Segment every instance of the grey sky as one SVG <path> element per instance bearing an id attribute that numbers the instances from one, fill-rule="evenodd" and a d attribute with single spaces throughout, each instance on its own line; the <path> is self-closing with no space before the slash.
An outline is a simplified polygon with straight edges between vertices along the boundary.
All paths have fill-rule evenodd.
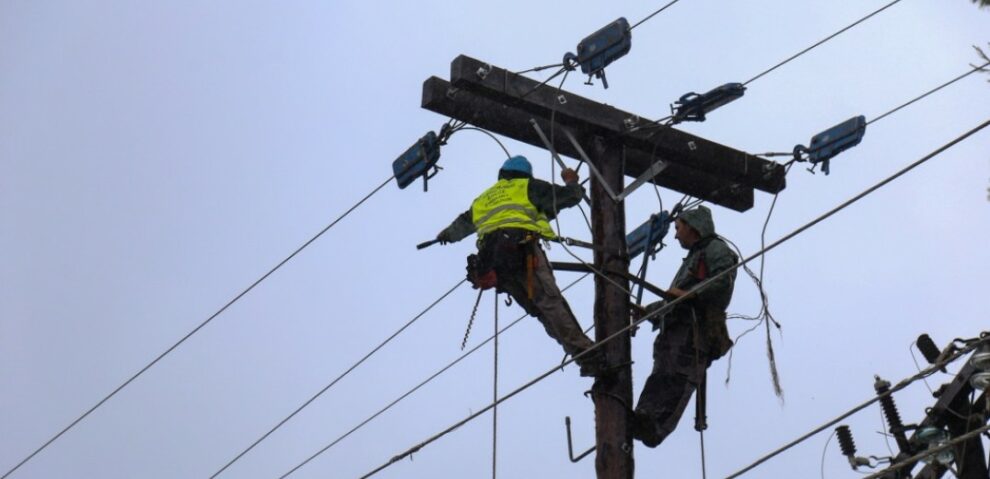
<path id="1" fill-rule="evenodd" d="M 647 2 L 263 2 L 36 2 L 0 1 L 0 362 L 0 471 L 7 470 L 193 328 L 391 174 L 391 160 L 445 118 L 419 108 L 423 79 L 449 76 L 449 62 L 461 52 L 515 71 L 557 61 L 584 36 L 622 15 L 636 22 L 661 5 Z M 443 151 L 441 172 L 424 195 L 419 182 L 401 191 L 393 183 L 151 370 L 11 476 L 17 478 L 132 478 L 207 477 L 459 280 L 473 240 L 416 252 L 414 244 L 431 238 L 493 181 L 503 152 L 485 135 L 463 131 Z M 709 370 L 708 475 L 720 478 L 871 396 L 874 373 L 895 381 L 916 372 L 907 346 L 924 331 L 941 343 L 987 329 L 990 132 L 983 132 L 775 251 L 768 257 L 766 286 L 784 335 L 773 334 L 787 402 L 779 403 L 770 386 L 762 329 L 737 344 L 729 387 L 722 387 L 729 361 L 722 359 Z M 684 130 L 749 152 L 786 151 L 827 127 L 860 113 L 871 118 L 965 71 L 978 59 L 970 45 L 990 42 L 990 13 L 964 1 L 907 0 L 751 85 L 744 98 Z M 632 52 L 608 68 L 609 90 L 571 75 L 565 89 L 649 117 L 662 117 L 681 94 L 745 80 L 887 2 L 684 1 L 634 31 Z M 276 478 L 456 357 L 475 296 L 465 286 L 220 477 Z M 830 177 L 793 168 L 767 233 L 772 241 L 988 118 L 990 83 L 975 75 L 868 128 L 863 144 L 833 160 Z M 487 347 L 291 476 L 354 478 L 491 402 L 491 349 Z M 576 448 L 593 442 L 593 404 L 581 394 L 592 384 L 571 366 L 499 407 L 500 477 L 594 477 L 593 460 L 568 463 L 563 416 L 574 419 Z M 385 471 L 379 477 L 481 477 L 490 474 L 491 420 L 486 415 Z M 561 361 L 560 349 L 531 317 L 505 334 L 500 343 L 500 390 L 506 393 Z M 692 405 L 676 433 L 656 451 L 635 446 L 639 477 L 701 477 Z M 770 196 L 757 192 L 755 208 L 743 214 L 715 207 L 717 229 L 749 253 L 756 251 Z M 751 477 L 817 476 L 825 433 L 752 472 Z M 872 408 L 849 419 L 862 453 L 886 456 L 878 409 Z M 932 398 L 921 383 L 896 396 L 906 422 L 919 421 Z M 635 395 L 649 372 L 652 335 L 642 331 L 633 341 Z M 666 286 L 683 254 L 672 240 L 650 269 L 650 281 Z M 658 209 L 655 195 L 647 188 L 627 201 L 627 224 L 636 226 Z M 587 280 L 566 294 L 583 325 L 591 322 L 592 282 Z M 740 276 L 730 312 L 757 312 L 757 290 Z M 486 295 L 468 345 L 475 345 L 492 331 L 492 296 Z M 507 139 L 509 151 L 531 157 L 538 177 L 550 175 L 546 153 Z M 833 442 L 826 457 L 826 478 L 854 477 Z M 561 217 L 562 235 L 591 238 L 577 210 Z M 502 325 L 520 316 L 519 307 L 500 307 Z M 732 322 L 730 332 L 740 334 L 749 323 Z M 667 208 L 681 195 L 663 191 Z M 550 258 L 564 260 L 567 254 L 554 246 Z M 559 272 L 562 286 L 577 277 Z"/>

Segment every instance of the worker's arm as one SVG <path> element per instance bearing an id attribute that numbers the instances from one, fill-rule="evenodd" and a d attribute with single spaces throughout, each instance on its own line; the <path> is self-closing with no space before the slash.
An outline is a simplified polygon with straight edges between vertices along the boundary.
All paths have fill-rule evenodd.
<path id="1" fill-rule="evenodd" d="M 450 242 L 457 242 L 475 233 L 476 229 L 472 221 L 471 211 L 469 210 L 460 215 L 446 228 L 437 235 L 437 238 L 442 244 Z"/>
<path id="2" fill-rule="evenodd" d="M 577 205 L 581 202 L 585 193 L 585 189 L 576 180 L 562 186 L 558 185 L 554 185 L 542 180 L 534 179 L 530 181 L 528 190 L 530 201 L 542 212 L 547 215 L 548 219 L 553 219 L 556 215 L 557 211 Z"/>

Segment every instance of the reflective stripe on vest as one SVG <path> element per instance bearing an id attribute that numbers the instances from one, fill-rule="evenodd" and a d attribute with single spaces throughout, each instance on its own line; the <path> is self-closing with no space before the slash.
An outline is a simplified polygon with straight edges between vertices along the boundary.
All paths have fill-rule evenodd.
<path id="1" fill-rule="evenodd" d="M 491 232 L 501 228 L 518 228 L 535 232 L 548 239 L 557 238 L 545 215 L 539 212 L 529 199 L 528 194 L 529 179 L 523 179 L 500 180 L 493 186 L 480 195 L 472 204 L 472 220 L 480 238 Z"/>

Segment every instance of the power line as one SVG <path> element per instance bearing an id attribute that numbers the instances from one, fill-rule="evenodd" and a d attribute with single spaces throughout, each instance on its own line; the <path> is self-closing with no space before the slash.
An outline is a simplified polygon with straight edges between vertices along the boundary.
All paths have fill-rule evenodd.
<path id="1" fill-rule="evenodd" d="M 892 465 L 886 469 L 873 473 L 863 479 L 878 479 L 882 477 L 886 477 L 890 473 L 910 465 L 914 465 L 917 461 L 950 448 L 958 444 L 972 439 L 985 432 L 990 431 L 990 424 L 957 437 L 937 447 L 929 449 L 905 460 Z"/>
<path id="2" fill-rule="evenodd" d="M 395 176 L 390 176 L 380 185 L 374 189 L 336 219 L 271 269 L 218 310 L 158 356 L 93 406 L 4 474 L 0 479 L 5 479 L 80 422 L 166 356 L 231 306 L 325 233 L 390 182 Z"/>
<path id="3" fill-rule="evenodd" d="M 808 47 L 770 68 L 743 83 L 744 86 L 749 84 L 799 57 L 861 23 L 892 6 L 900 2 L 902 0 L 894 0 L 877 10 L 849 25 Z"/>
<path id="4" fill-rule="evenodd" d="M 976 67 L 969 71 L 931 90 L 930 90 L 915 98 L 867 122 L 866 125 L 869 125 L 882 119 L 928 96 L 964 78 L 990 65 L 990 61 L 980 66 Z"/>
<path id="5" fill-rule="evenodd" d="M 500 330 L 495 334 L 460 356 L 414 387 L 406 392 L 378 411 L 303 461 L 281 476 L 280 479 L 284 479 L 317 457 L 333 447 L 355 432 L 359 430 L 376 418 L 387 411 L 406 398 L 441 375 L 466 358 L 471 355 L 526 318 L 529 314 L 524 314 Z M 562 292 L 566 291 L 590 275 L 592 273 L 586 273 L 560 290 Z"/>
<path id="6" fill-rule="evenodd" d="M 946 365 L 954 361 L 981 345 L 990 341 L 990 337 L 985 337 L 977 340 L 961 349 L 941 362 L 936 363 L 918 373 L 903 380 L 889 390 L 875 396 L 806 434 L 768 454 L 762 457 L 755 462 L 731 475 L 725 479 L 732 479 L 738 477 L 765 462 L 852 415 L 906 387 L 916 381 L 933 374 Z"/>
<path id="7" fill-rule="evenodd" d="M 628 31 L 631 31 L 640 25 L 651 19 L 658 14 L 662 12 L 671 6 L 675 4 L 681 0 L 673 0 L 646 17 L 630 27 Z"/>
<path id="8" fill-rule="evenodd" d="M 563 365 L 568 364 L 597 349 L 607 342 L 628 332 L 653 316 L 666 313 L 691 296 L 689 294 L 677 298 L 654 311 L 644 316 L 596 343 L 590 348 L 566 361 L 561 365 L 556 365 L 551 369 L 509 393 L 497 401 L 483 408 L 433 436 L 394 457 L 382 465 L 363 476 L 363 479 L 371 476 L 428 445 L 483 414 L 497 405 L 511 398 L 553 374 Z M 776 241 L 770 245 L 722 272 L 707 279 L 696 286 L 694 290 L 699 290 L 757 258 L 762 256 L 782 244 L 837 213 L 941 153 L 990 125 L 990 119 L 958 137 L 878 183 Z"/>
<path id="9" fill-rule="evenodd" d="M 273 427 L 213 474 L 209 478 L 214 479 L 227 469 L 292 418 L 354 370 L 428 312 L 446 298 L 467 281 L 463 279 L 446 292 L 426 308 L 396 331 L 345 371 L 333 380 Z"/>

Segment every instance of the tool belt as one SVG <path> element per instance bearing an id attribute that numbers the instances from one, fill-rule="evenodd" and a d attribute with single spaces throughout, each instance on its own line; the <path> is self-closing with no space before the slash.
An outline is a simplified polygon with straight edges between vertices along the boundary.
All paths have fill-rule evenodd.
<path id="1" fill-rule="evenodd" d="M 511 228 L 507 228 L 494 231 L 478 241 L 478 253 L 469 255 L 466 264 L 467 278 L 475 289 L 487 290 L 498 286 L 500 277 L 514 276 L 526 271 L 528 278 L 532 278 L 534 268 L 536 241 L 536 237 L 531 231 Z M 532 280 L 528 280 L 526 284 L 531 284 Z"/>

